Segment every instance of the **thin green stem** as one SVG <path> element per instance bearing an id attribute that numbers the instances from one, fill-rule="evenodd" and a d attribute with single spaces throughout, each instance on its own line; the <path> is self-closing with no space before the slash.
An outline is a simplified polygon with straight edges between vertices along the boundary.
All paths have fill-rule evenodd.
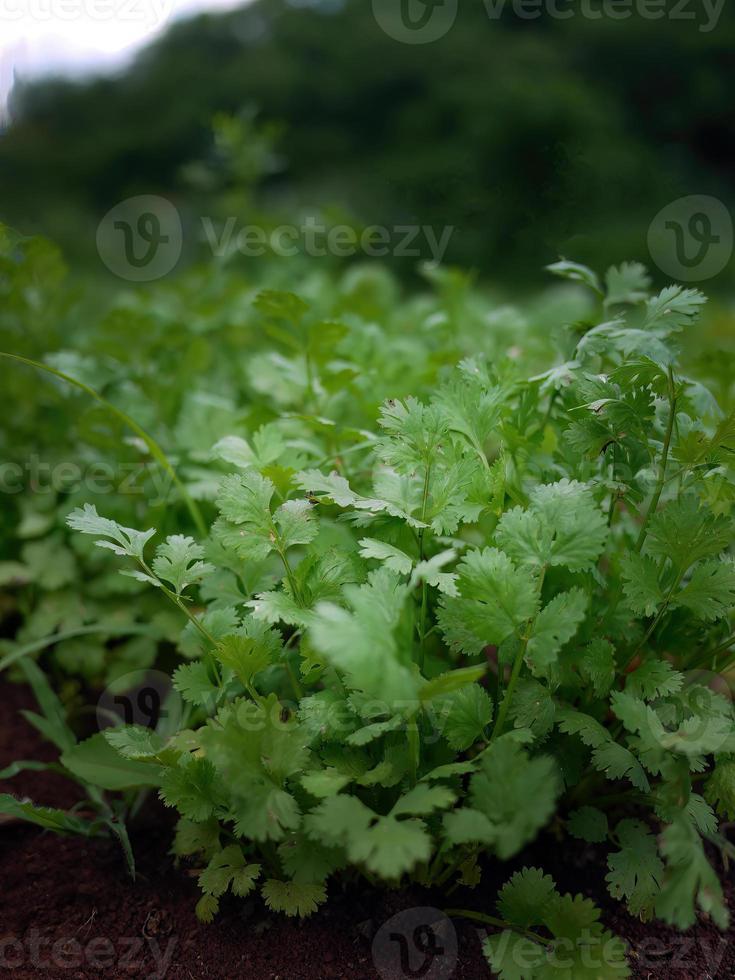
<path id="1" fill-rule="evenodd" d="M 735 665 L 735 652 L 731 657 L 723 663 L 717 665 L 717 672 L 721 674 L 728 673 Z"/>
<path id="2" fill-rule="evenodd" d="M 676 411 L 677 398 L 672 367 L 669 366 L 668 378 L 669 384 L 669 395 L 670 409 L 660 465 L 660 471 L 658 480 L 655 490 L 644 519 L 635 547 L 635 552 L 640 553 L 647 535 L 649 522 L 656 511 L 665 485 L 668 459 L 677 412 Z"/>
<path id="3" fill-rule="evenodd" d="M 277 550 L 283 564 L 288 582 L 295 601 L 298 605 L 302 605 L 302 600 L 296 581 L 294 574 L 284 550 L 279 547 Z"/>
<path id="4" fill-rule="evenodd" d="M 419 641 L 419 668 L 423 673 L 425 658 L 426 621 L 428 606 L 428 588 L 425 578 L 422 583 L 421 604 L 418 629 Z M 431 462 L 427 462 L 424 478 L 421 513 L 421 522 L 425 525 L 431 474 Z M 426 527 L 422 526 L 418 531 L 419 561 L 425 561 L 425 535 Z"/>
<path id="5" fill-rule="evenodd" d="M 455 909 L 445 909 L 444 912 L 447 916 L 455 918 L 465 918 L 491 925 L 502 930 L 508 930 L 528 938 L 547 947 L 552 945 L 552 940 L 546 938 L 530 930 L 524 929 L 504 920 L 488 915 L 488 914 L 471 910 Z"/>
<path id="6" fill-rule="evenodd" d="M 298 703 L 303 698 L 304 692 L 288 659 L 284 659 L 284 663 L 292 688 L 295 697 Z"/>
<path id="7" fill-rule="evenodd" d="M 521 642 L 514 661 L 510 679 L 490 738 L 490 744 L 502 733 L 512 701 L 529 642 L 534 620 L 532 620 L 527 624 L 526 635 L 521 638 Z M 540 573 L 537 588 L 538 595 L 541 595 L 546 574 L 546 566 L 542 566 Z M 499 673 L 502 668 L 498 662 Z"/>
<path id="8" fill-rule="evenodd" d="M 668 593 L 659 611 L 641 640 L 622 669 L 622 673 L 625 674 L 637 656 L 641 651 L 649 640 L 660 623 L 669 607 L 674 593 L 680 583 L 684 573 L 682 572 L 677 576 Z"/>
<path id="9" fill-rule="evenodd" d="M 210 645 L 212 654 L 218 649 L 219 643 L 197 617 L 193 615 L 178 595 L 166 586 L 147 564 L 144 560 L 139 559 L 139 563 L 146 575 L 156 580 L 162 591 L 173 604 L 182 612 L 204 640 Z M 222 684 L 222 679 L 217 661 L 213 658 L 213 666 L 218 686 Z"/>
<path id="10" fill-rule="evenodd" d="M 717 657 L 722 653 L 728 652 L 735 643 L 735 634 L 732 634 L 724 641 L 716 647 L 708 651 L 700 657 L 695 659 L 689 666 L 689 669 L 697 669 L 712 664 Z"/>
<path id="11" fill-rule="evenodd" d="M 451 877 L 456 872 L 467 857 L 466 853 L 460 852 L 447 866 L 434 882 L 432 882 L 433 886 L 440 889 Z"/>
<path id="12" fill-rule="evenodd" d="M 407 738 L 409 749 L 409 780 L 411 786 L 415 786 L 417 781 L 418 767 L 420 760 L 420 750 L 421 746 L 416 715 L 413 715 L 408 718 L 407 733 Z"/>
<path id="13" fill-rule="evenodd" d="M 544 416 L 540 430 L 543 434 L 551 419 L 552 412 L 559 393 L 559 389 L 555 389 L 550 395 L 547 409 Z"/>
<path id="14" fill-rule="evenodd" d="M 529 636 L 525 636 L 522 640 L 515 658 L 510 679 L 502 702 L 497 717 L 496 722 L 491 735 L 490 742 L 494 741 L 503 731 L 504 726 L 512 701 L 529 641 Z"/>
<path id="15" fill-rule="evenodd" d="M 307 348 L 305 351 L 305 362 L 307 381 L 307 390 L 308 402 L 310 405 L 314 403 L 315 399 L 313 372 L 311 357 Z"/>
<path id="16" fill-rule="evenodd" d="M 419 652 L 419 668 L 422 673 L 424 669 L 425 655 L 426 623 L 428 601 L 428 589 L 425 579 L 422 583 L 422 590 L 421 603 L 418 628 L 420 645 Z"/>
<path id="17" fill-rule="evenodd" d="M 618 495 L 616 490 L 612 489 L 607 521 L 608 529 L 612 526 L 615 513 L 615 509 L 618 501 Z M 617 470 L 617 442 L 613 442 L 612 449 L 612 482 L 615 483 Z"/>

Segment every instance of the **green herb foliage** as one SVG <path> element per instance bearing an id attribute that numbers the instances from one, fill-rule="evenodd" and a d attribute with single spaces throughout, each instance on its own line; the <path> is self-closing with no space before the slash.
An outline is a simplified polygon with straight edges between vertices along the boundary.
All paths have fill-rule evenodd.
<path id="1" fill-rule="evenodd" d="M 138 596 L 156 595 L 152 624 L 165 622 L 182 658 L 172 677 L 186 708 L 182 730 L 162 733 L 134 727 L 107 730 L 104 745 L 180 815 L 173 851 L 199 868 L 199 917 L 211 921 L 226 893 L 242 897 L 258 889 L 269 907 L 289 915 L 309 915 L 325 900 L 332 877 L 361 874 L 372 883 L 477 884 L 482 859 L 509 860 L 551 825 L 599 849 L 611 895 L 637 916 L 688 928 L 701 912 L 725 929 L 729 918 L 707 841 L 727 850 L 717 824 L 735 813 L 735 720 L 726 677 L 733 664 L 735 417 L 680 366 L 679 343 L 698 322 L 705 300 L 699 292 L 674 286 L 651 296 L 645 271 L 632 263 L 609 272 L 604 283 L 588 269 L 561 261 L 551 271 L 591 288 L 585 317 L 541 340 L 533 329 L 480 317 L 477 296 L 454 273 L 436 280 L 438 296 L 423 310 L 405 308 L 385 329 L 370 319 L 370 303 L 346 297 L 339 323 L 313 283 L 302 299 L 274 288 L 258 295 L 251 312 L 272 345 L 242 359 L 252 405 L 201 403 L 185 392 L 170 455 L 184 458 L 183 481 L 207 514 L 208 535 L 199 537 L 174 486 L 169 489 L 179 527 L 154 509 L 135 529 L 115 519 L 114 508 L 83 502 L 68 515 L 68 525 L 118 562 Z M 582 943 L 609 941 L 589 900 L 560 895 L 551 880 L 529 868 L 511 880 L 499 897 L 500 931 L 487 942 L 487 958 L 502 978 L 549 977 L 548 949 L 569 939 L 584 962 Z M 66 556 L 54 563 L 27 550 L 22 567 L 74 581 L 70 564 L 91 554 L 56 531 L 35 546 Z M 95 746 L 65 747 L 64 765 L 94 785 Z M 615 955 L 589 976 L 627 976 L 624 952 Z M 519 971 L 512 947 L 524 943 L 526 968 Z"/>

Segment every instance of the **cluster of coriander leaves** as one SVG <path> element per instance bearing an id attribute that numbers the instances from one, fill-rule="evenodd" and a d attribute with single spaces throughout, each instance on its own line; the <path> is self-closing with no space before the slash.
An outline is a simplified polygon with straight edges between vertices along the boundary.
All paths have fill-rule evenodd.
<path id="1" fill-rule="evenodd" d="M 373 427 L 379 404 L 389 396 L 422 395 L 433 386 L 439 370 L 480 346 L 494 357 L 518 342 L 533 364 L 545 363 L 549 335 L 561 318 L 584 305 L 578 295 L 560 294 L 545 303 L 543 326 L 511 308 L 493 309 L 486 295 L 458 270 L 425 269 L 428 289 L 407 297 L 390 271 L 374 263 L 335 268 L 328 263 L 263 261 L 256 269 L 232 258 L 193 268 L 171 280 L 109 298 L 69 280 L 59 250 L 43 239 L 22 237 L 0 224 L 0 373 L 4 390 L 14 405 L 12 424 L 0 430 L 5 505 L 0 512 L 0 585 L 2 589 L 0 667 L 19 679 L 18 656 L 43 656 L 44 666 L 75 724 L 86 710 L 85 687 L 104 688 L 131 672 L 153 667 L 162 644 L 178 644 L 180 620 L 156 590 L 118 574 L 113 555 L 68 530 L 64 520 L 71 509 L 89 502 L 124 526 L 155 526 L 162 537 L 177 532 L 205 538 L 219 479 L 228 467 L 226 441 L 219 461 L 212 460 L 212 447 L 230 433 L 249 433 L 249 453 L 272 468 L 284 442 L 288 446 L 287 469 L 330 466 L 342 452 L 355 453 L 354 437 Z M 297 279 L 304 301 L 277 291 Z M 195 507 L 185 504 L 182 486 Z M 176 465 L 167 470 L 162 457 Z"/>
<path id="2" fill-rule="evenodd" d="M 455 871 L 471 879 L 479 849 L 507 858 L 517 853 L 551 817 L 562 791 L 581 800 L 598 798 L 603 780 L 630 785 L 629 804 L 646 806 L 665 826 L 658 849 L 651 825 L 625 817 L 611 830 L 604 809 L 583 805 L 569 814 L 569 832 L 591 841 L 611 840 L 609 887 L 638 915 L 658 914 L 684 928 L 693 921 L 695 900 L 723 926 L 726 918 L 716 877 L 704 855 L 699 835 L 716 835 L 716 814 L 692 784 L 717 759 L 704 793 L 726 813 L 732 808 L 733 715 L 728 700 L 701 682 L 699 666 L 725 671 L 727 618 L 735 601 L 731 519 L 709 503 L 701 484 L 729 451 L 734 420 L 718 416 L 700 386 L 675 372 L 675 336 L 694 322 L 704 297 L 675 287 L 645 301 L 642 270 L 627 266 L 611 274 L 602 304 L 611 319 L 581 331 L 570 361 L 525 384 L 506 384 L 479 360 L 466 361 L 428 404 L 409 398 L 384 404 L 376 438 L 353 483 L 338 472 L 301 471 L 285 495 L 252 464 L 222 480 L 217 500 L 220 515 L 211 532 L 223 569 L 278 556 L 285 574 L 275 588 L 250 598 L 246 618 L 218 609 L 195 620 L 207 654 L 177 672 L 176 687 L 194 707 L 211 713 L 164 779 L 163 797 L 218 835 L 219 819 L 231 820 L 237 840 L 280 842 L 275 867 L 291 877 L 280 885 L 318 902 L 327 876 L 348 862 L 389 880 L 414 871 L 431 882 Z M 175 538 L 162 545 L 151 570 L 135 573 L 169 583 L 176 597 L 211 569 L 194 541 Z M 285 710 L 275 691 L 259 692 L 257 679 L 279 662 L 293 685 L 296 711 Z M 72 527 L 97 534 L 111 533 L 90 513 L 71 516 Z M 489 660 L 497 661 L 495 698 L 478 681 Z M 124 731 L 110 736 L 131 758 L 145 757 Z M 341 533 L 344 525 L 355 530 L 351 546 Z M 630 304 L 630 320 L 611 313 Z M 126 553 L 143 561 L 138 541 Z"/>
<path id="3" fill-rule="evenodd" d="M 219 455 L 236 469 L 218 482 L 218 517 L 206 542 L 170 535 L 149 562 L 144 549 L 153 532 L 132 531 L 84 506 L 68 523 L 135 564 L 132 575 L 159 588 L 189 619 L 186 631 L 191 661 L 178 669 L 173 682 L 187 704 L 186 727 L 170 737 L 135 727 L 109 731 L 105 738 L 123 759 L 147 769 L 165 802 L 181 812 L 174 851 L 201 866 L 199 915 L 211 919 L 226 891 L 243 896 L 259 886 L 271 908 L 307 915 L 326 897 L 326 881 L 336 871 L 394 883 L 407 874 L 426 884 L 478 883 L 483 853 L 505 860 L 519 853 L 549 821 L 591 844 L 608 844 L 609 890 L 644 919 L 656 915 L 683 928 L 694 922 L 697 905 L 723 927 L 728 923 L 719 882 L 703 848 L 703 837 L 726 851 L 715 815 L 735 813 L 733 706 L 710 679 L 724 680 L 731 663 L 735 568 L 726 553 L 732 542 L 730 458 L 735 422 L 718 409 L 709 393 L 677 368 L 677 337 L 696 322 L 704 297 L 674 286 L 651 298 L 644 270 L 632 264 L 609 271 L 604 286 L 585 268 L 562 262 L 553 271 L 586 283 L 599 298 L 600 316 L 569 329 L 565 362 L 529 379 L 477 356 L 466 359 L 424 400 L 405 397 L 384 403 L 375 433 L 363 430 L 329 473 L 315 466 L 294 473 L 288 466 L 289 447 L 267 430 L 249 442 L 234 434 L 219 444 Z M 486 946 L 491 965 L 504 977 L 544 977 L 556 942 L 570 940 L 577 952 L 604 936 L 592 903 L 560 895 L 532 868 L 514 877 L 500 896 L 502 935 Z M 519 974 L 514 949 L 519 941 L 535 943 L 538 958 Z M 622 955 L 608 962 L 591 976 L 627 974 Z M 279 309 L 300 310 L 295 298 L 269 296 Z M 320 380 L 311 364 L 305 376 L 316 397 Z M 203 612 L 190 602 L 197 588 L 209 607 Z"/>

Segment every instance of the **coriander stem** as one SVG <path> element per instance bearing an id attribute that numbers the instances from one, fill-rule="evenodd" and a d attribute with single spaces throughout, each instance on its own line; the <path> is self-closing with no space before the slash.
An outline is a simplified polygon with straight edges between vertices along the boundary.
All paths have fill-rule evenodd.
<path id="1" fill-rule="evenodd" d="M 418 629 L 419 639 L 419 668 L 423 673 L 425 658 L 426 621 L 428 605 L 428 588 L 425 578 L 422 582 L 421 604 Z M 421 522 L 425 525 L 431 474 L 431 462 L 427 462 L 424 478 L 421 514 Z M 422 526 L 418 533 L 419 561 L 425 561 L 424 540 L 426 527 Z"/>
<path id="2" fill-rule="evenodd" d="M 612 525 L 618 500 L 618 495 L 614 488 L 611 492 L 611 498 L 609 507 L 607 523 L 609 529 Z M 613 458 L 612 463 L 612 482 L 616 482 L 617 460 L 617 442 L 613 442 L 612 449 Z"/>
<path id="3" fill-rule="evenodd" d="M 434 887 L 441 888 L 458 868 L 467 857 L 465 853 L 460 853 L 447 865 L 437 879 L 432 883 Z"/>
<path id="4" fill-rule="evenodd" d="M 700 657 L 695 659 L 691 665 L 689 665 L 689 669 L 695 669 L 705 666 L 713 661 L 718 656 L 722 653 L 728 652 L 735 642 L 735 634 L 731 634 L 728 638 L 717 646 Z"/>
<path id="5" fill-rule="evenodd" d="M 670 408 L 668 421 L 660 464 L 660 472 L 655 490 L 647 511 L 634 549 L 636 553 L 640 553 L 648 532 L 648 525 L 658 506 L 666 480 L 666 471 L 674 426 L 676 418 L 676 409 L 677 399 L 674 381 L 673 370 L 670 365 L 668 370 L 669 388 L 669 396 Z"/>
<path id="6" fill-rule="evenodd" d="M 514 692 L 527 649 L 533 624 L 536 617 L 527 624 L 526 635 L 522 638 L 522 642 L 516 655 L 507 689 L 498 713 L 495 725 L 490 737 L 490 744 L 502 733 L 506 718 L 512 702 Z M 546 574 L 546 565 L 541 567 L 537 589 L 540 598 Z M 498 662 L 498 670 L 502 669 Z"/>
<path id="7" fill-rule="evenodd" d="M 314 394 L 313 373 L 310 352 L 309 354 L 308 347 L 305 351 L 305 364 L 307 380 L 307 388 L 308 404 L 313 404 L 314 400 Z"/>
<path id="8" fill-rule="evenodd" d="M 551 419 L 552 412 L 559 393 L 558 389 L 554 389 L 549 398 L 548 406 L 544 416 L 540 431 L 544 432 Z"/>
<path id="9" fill-rule="evenodd" d="M 425 657 L 425 634 L 428 599 L 428 591 L 425 579 L 422 583 L 422 592 L 419 623 L 419 639 L 420 643 L 419 656 L 419 668 L 423 674 Z"/>
<path id="10" fill-rule="evenodd" d="M 295 601 L 299 605 L 303 605 L 293 572 L 285 552 L 279 547 L 276 548 L 283 563 L 289 585 Z"/>
<path id="11" fill-rule="evenodd" d="M 420 760 L 420 750 L 421 746 L 416 715 L 415 714 L 408 717 L 407 738 L 409 749 L 409 780 L 411 786 L 415 786 L 417 782 L 418 765 Z"/>
<path id="12" fill-rule="evenodd" d="M 304 694 L 303 690 L 290 664 L 287 659 L 284 659 L 285 666 L 296 700 L 299 701 L 303 698 Z"/>
<path id="13" fill-rule="evenodd" d="M 525 636 L 522 640 L 514 662 L 511 675 L 490 739 L 491 743 L 502 733 L 505 722 L 512 700 L 529 641 L 530 636 Z"/>
<path id="14" fill-rule="evenodd" d="M 552 941 L 534 932 L 515 925 L 502 919 L 491 916 L 484 913 L 471 910 L 455 909 L 445 909 L 444 912 L 447 916 L 457 918 L 466 918 L 494 926 L 503 930 L 508 930 L 524 936 L 545 946 L 552 946 Z"/>
<path id="15" fill-rule="evenodd" d="M 655 630 L 662 620 L 669 606 L 674 593 L 680 583 L 684 573 L 682 571 L 677 577 L 670 589 L 659 611 L 643 637 L 622 669 L 622 673 L 625 674 L 637 656 L 651 637 Z"/>
<path id="16" fill-rule="evenodd" d="M 207 642 L 214 652 L 219 646 L 218 642 L 212 635 L 203 625 L 198 618 L 194 616 L 177 594 L 170 589 L 161 581 L 160 577 L 156 575 L 143 559 L 138 559 L 140 565 L 146 574 L 157 581 L 162 591 L 184 614 L 198 632 Z M 214 670 L 218 686 L 221 685 L 222 681 L 216 657 L 213 661 Z"/>

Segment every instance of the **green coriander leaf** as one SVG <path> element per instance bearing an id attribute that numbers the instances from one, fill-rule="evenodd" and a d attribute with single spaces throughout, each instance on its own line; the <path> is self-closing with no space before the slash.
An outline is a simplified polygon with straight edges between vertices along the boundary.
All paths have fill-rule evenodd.
<path id="1" fill-rule="evenodd" d="M 254 864 L 246 865 L 245 858 L 239 845 L 231 845 L 213 856 L 208 865 L 199 875 L 199 885 L 204 892 L 218 898 L 231 887 L 234 894 L 240 897 L 244 897 L 255 888 L 255 882 L 261 871 L 260 865 Z"/>
<path id="2" fill-rule="evenodd" d="M 398 800 L 391 811 L 391 815 L 395 817 L 403 815 L 422 816 L 429 816 L 436 810 L 444 810 L 450 807 L 456 800 L 456 794 L 446 786 L 431 786 L 427 783 L 419 783 Z"/>
<path id="3" fill-rule="evenodd" d="M 635 614 L 645 616 L 653 616 L 665 599 L 665 594 L 659 583 L 659 572 L 657 563 L 649 556 L 632 553 L 624 556 L 621 562 L 621 567 L 623 582 L 623 590 L 629 607 Z"/>
<path id="4" fill-rule="evenodd" d="M 540 567 L 546 565 L 562 565 L 573 571 L 583 571 L 592 568 L 603 550 L 608 534 L 607 522 L 588 487 L 575 481 L 563 480 L 557 483 L 537 487 L 532 493 L 528 511 L 518 507 L 503 514 L 496 531 L 496 538 L 500 547 L 518 563 Z"/>
<path id="5" fill-rule="evenodd" d="M 151 729 L 138 725 L 125 725 L 125 726 L 105 730 L 103 734 L 108 743 L 125 758 L 136 760 L 155 759 L 164 749 L 165 743 L 163 738 Z"/>
<path id="6" fill-rule="evenodd" d="M 510 710 L 516 728 L 526 729 L 532 732 L 535 738 L 544 738 L 552 729 L 554 722 L 556 710 L 556 704 L 548 688 L 532 678 L 523 678 L 518 683 Z"/>
<path id="7" fill-rule="evenodd" d="M 714 770 L 706 783 L 705 796 L 706 800 L 715 807 L 720 815 L 729 820 L 735 820 L 735 758 L 718 758 Z"/>
<path id="8" fill-rule="evenodd" d="M 348 853 L 352 861 L 365 864 L 369 870 L 388 880 L 396 880 L 403 874 L 411 871 L 418 863 L 426 861 L 430 858 L 432 849 L 432 840 L 422 820 L 412 818 L 399 821 L 392 815 L 380 819 L 360 836 L 352 835 L 348 847 Z"/>
<path id="9" fill-rule="evenodd" d="M 264 670 L 274 662 L 274 655 L 277 651 L 273 645 L 257 637 L 238 635 L 229 635 L 221 638 L 215 653 L 217 660 L 234 673 L 247 690 L 250 687 L 256 674 Z"/>
<path id="10" fill-rule="evenodd" d="M 214 571 L 214 566 L 201 560 L 204 556 L 204 548 L 191 538 L 181 535 L 170 535 L 156 550 L 156 555 L 150 565 L 157 576 L 170 584 L 177 595 L 181 595 L 189 585 L 197 584 L 207 575 Z"/>
<path id="11" fill-rule="evenodd" d="M 606 288 L 607 294 L 605 302 L 606 306 L 625 304 L 635 305 L 647 299 L 651 281 L 646 269 L 642 264 L 635 262 L 624 262 L 619 266 L 610 268 L 606 274 Z"/>
<path id="12" fill-rule="evenodd" d="M 661 838 L 661 852 L 666 861 L 666 868 L 662 889 L 655 905 L 656 914 L 666 922 L 681 930 L 689 929 L 696 921 L 695 903 L 706 913 L 711 916 L 720 929 L 726 929 L 729 923 L 729 914 L 725 904 L 719 879 L 707 859 L 698 833 L 687 818 L 681 817 L 665 829 Z"/>
<path id="13" fill-rule="evenodd" d="M 637 820 L 623 820 L 618 825 L 615 832 L 620 844 L 620 850 L 608 855 L 608 866 L 610 870 L 606 878 L 612 896 L 617 899 L 625 898 L 631 914 L 647 920 L 651 918 L 656 899 L 659 894 L 664 873 L 664 867 L 658 855 L 656 840 L 645 825 Z"/>
<path id="14" fill-rule="evenodd" d="M 313 513 L 313 505 L 307 500 L 288 500 L 275 511 L 274 519 L 279 531 L 279 542 L 281 550 L 285 551 L 296 545 L 307 545 L 317 536 L 318 526 Z"/>
<path id="15" fill-rule="evenodd" d="M 232 547 L 240 556 L 258 561 L 266 558 L 275 547 L 276 539 L 270 508 L 270 503 L 275 489 L 272 483 L 253 470 L 240 475 L 231 474 L 222 479 L 217 497 L 217 506 L 226 522 L 215 525 L 215 532 L 226 547 Z"/>
<path id="16" fill-rule="evenodd" d="M 301 834 L 296 834 L 279 844 L 278 852 L 284 870 L 295 883 L 323 883 L 333 872 L 345 866 L 344 852 L 340 849 L 324 847 L 320 843 Z"/>
<path id="17" fill-rule="evenodd" d="M 360 542 L 360 555 L 367 559 L 376 559 L 380 561 L 390 570 L 403 575 L 410 575 L 414 563 L 412 558 L 404 552 L 397 548 L 384 542 L 369 538 L 362 538 Z"/>
<path id="18" fill-rule="evenodd" d="M 516 568 L 508 556 L 493 547 L 469 552 L 459 564 L 457 584 L 460 598 L 443 597 L 439 620 L 444 635 L 450 646 L 470 654 L 477 654 L 488 644 L 500 644 L 536 615 L 538 607 L 538 590 L 533 578 L 524 571 Z"/>
<path id="19" fill-rule="evenodd" d="M 721 517 L 717 517 L 700 506 L 696 498 L 690 495 L 671 502 L 657 512 L 650 523 L 646 544 L 646 552 L 655 558 L 669 559 L 677 570 L 684 571 L 701 559 L 718 555 L 731 544 L 735 531 L 731 520 Z"/>
<path id="20" fill-rule="evenodd" d="M 735 561 L 708 561 L 700 563 L 693 571 L 689 582 L 672 598 L 672 608 L 684 607 L 690 610 L 694 616 L 701 620 L 710 621 L 727 617 L 735 605 Z"/>
<path id="21" fill-rule="evenodd" d="M 493 703 L 484 689 L 477 684 L 470 684 L 455 692 L 442 700 L 441 705 L 443 721 L 443 734 L 451 748 L 457 751 L 464 751 L 484 736 L 485 731 L 493 717 Z"/>
<path id="22" fill-rule="evenodd" d="M 625 691 L 636 697 L 649 700 L 674 694 L 682 688 L 684 681 L 683 675 L 674 669 L 668 661 L 664 660 L 649 659 L 643 663 L 634 671 L 627 676 L 625 686 Z"/>
<path id="23" fill-rule="evenodd" d="M 606 815 L 597 808 L 590 806 L 585 806 L 570 812 L 567 828 L 570 834 L 575 837 L 591 843 L 600 843 L 607 840 L 608 834 L 608 823 Z"/>
<path id="24" fill-rule="evenodd" d="M 151 529 L 144 532 L 125 527 L 112 520 L 102 517 L 98 514 L 95 506 L 86 503 L 83 508 L 72 511 L 67 518 L 67 524 L 73 529 L 86 534 L 102 536 L 103 539 L 94 542 L 100 547 L 108 549 L 121 556 L 128 556 L 141 560 L 143 559 L 143 550 L 146 543 L 155 533 L 155 529 Z"/>
<path id="25" fill-rule="evenodd" d="M 616 669 L 614 648 L 610 642 L 603 638 L 596 638 L 586 645 L 578 654 L 576 662 L 580 675 L 591 685 L 596 697 L 602 698 L 608 694 L 614 682 Z"/>
<path id="26" fill-rule="evenodd" d="M 321 799 L 336 796 L 350 781 L 350 777 L 331 767 L 313 772 L 305 773 L 300 780 L 303 787 L 312 795 Z"/>
<path id="27" fill-rule="evenodd" d="M 365 585 L 345 587 L 345 597 L 352 609 L 344 609 L 332 603 L 321 603 L 317 605 L 309 634 L 315 647 L 333 665 L 348 675 L 352 687 L 390 703 L 417 698 L 417 677 L 404 659 L 395 635 L 402 610 L 408 596 L 408 588 L 400 583 L 396 575 L 385 568 L 371 572 Z"/>
<path id="28" fill-rule="evenodd" d="M 381 459 L 400 473 L 410 473 L 418 467 L 431 465 L 442 439 L 447 433 L 448 427 L 439 407 L 434 405 L 427 406 L 410 396 L 404 401 L 391 399 L 382 406 L 378 422 L 388 437 L 379 441 L 376 450 Z"/>
<path id="29" fill-rule="evenodd" d="M 220 903 L 218 899 L 212 895 L 204 894 L 197 903 L 195 910 L 196 916 L 199 921 L 205 924 L 211 924 L 218 912 Z"/>
<path id="30" fill-rule="evenodd" d="M 537 616 L 531 628 L 531 633 L 526 652 L 526 661 L 535 675 L 544 677 L 551 676 L 557 660 L 557 655 L 562 648 L 575 634 L 586 616 L 588 601 L 586 594 L 578 587 L 567 592 L 559 594 L 547 604 Z"/>
<path id="31" fill-rule="evenodd" d="M 522 929 L 529 929 L 532 925 L 542 922 L 550 902 L 559 896 L 553 879 L 535 867 L 525 867 L 522 871 L 516 872 L 500 891 L 497 902 L 498 911 L 505 920 Z"/>
<path id="32" fill-rule="evenodd" d="M 210 671 L 205 661 L 196 661 L 190 664 L 181 665 L 173 673 L 173 685 L 185 701 L 196 706 L 205 708 L 209 711 L 213 709 L 219 698 L 220 691 L 216 682 L 210 675 Z"/>
<path id="33" fill-rule="evenodd" d="M 468 806 L 464 806 L 445 815 L 444 822 L 444 829 L 446 838 L 449 843 L 457 846 L 469 843 L 480 843 L 486 845 L 492 845 L 498 837 L 497 830 L 485 814 Z"/>
<path id="34" fill-rule="evenodd" d="M 516 744 L 506 737 L 493 743 L 483 755 L 480 769 L 471 779 L 469 796 L 472 807 L 485 815 L 493 827 L 496 835 L 495 850 L 501 859 L 508 859 L 531 841 L 551 817 L 561 787 L 557 766 L 553 759 L 547 756 L 530 757 Z"/>
<path id="35" fill-rule="evenodd" d="M 647 301 L 646 308 L 646 317 L 644 325 L 645 330 L 655 330 L 678 331 L 694 322 L 699 316 L 702 308 L 708 300 L 698 289 L 688 289 L 673 285 L 662 290 L 660 294 Z"/>
<path id="36" fill-rule="evenodd" d="M 546 270 L 557 276 L 576 282 L 580 282 L 589 287 L 601 296 L 602 294 L 602 288 L 597 275 L 587 266 L 564 259 L 561 259 L 555 263 L 546 266 Z"/>
<path id="37" fill-rule="evenodd" d="M 185 763 L 166 770 L 159 793 L 162 802 L 169 807 L 176 807 L 182 815 L 195 822 L 203 822 L 213 815 L 223 801 L 223 788 L 211 763 L 206 758 L 194 758 Z"/>
<path id="38" fill-rule="evenodd" d="M 267 905 L 271 910 L 284 913 L 290 917 L 298 916 L 302 918 L 308 917 L 317 911 L 318 906 L 326 902 L 326 887 L 322 884 L 269 879 L 262 885 L 261 892 Z"/>
<path id="39" fill-rule="evenodd" d="M 374 817 L 373 812 L 354 796 L 339 795 L 324 800 L 304 818 L 304 830 L 310 838 L 332 847 L 347 847 L 352 838 L 361 836 L 366 832 Z"/>

